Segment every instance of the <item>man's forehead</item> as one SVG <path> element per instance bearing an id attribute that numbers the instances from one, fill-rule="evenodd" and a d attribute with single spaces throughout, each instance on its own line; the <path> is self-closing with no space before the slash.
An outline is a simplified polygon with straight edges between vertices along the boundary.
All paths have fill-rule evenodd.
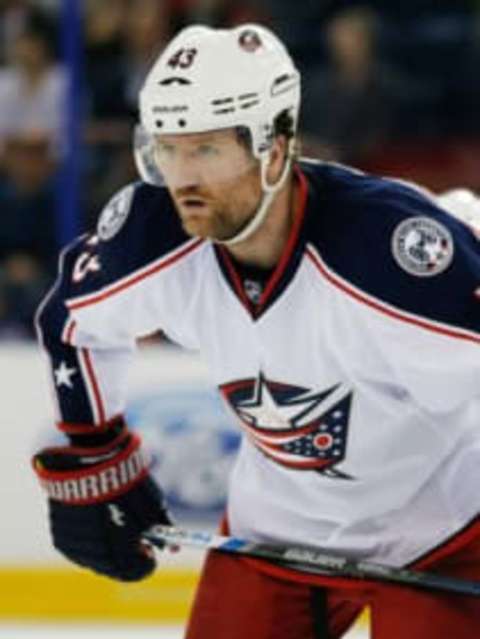
<path id="1" fill-rule="evenodd" d="M 209 143 L 223 143 L 234 142 L 237 140 L 236 133 L 234 128 L 229 128 L 227 129 L 219 129 L 207 131 L 199 133 L 171 134 L 156 134 L 155 139 L 157 142 L 165 144 L 182 144 L 195 145 Z"/>

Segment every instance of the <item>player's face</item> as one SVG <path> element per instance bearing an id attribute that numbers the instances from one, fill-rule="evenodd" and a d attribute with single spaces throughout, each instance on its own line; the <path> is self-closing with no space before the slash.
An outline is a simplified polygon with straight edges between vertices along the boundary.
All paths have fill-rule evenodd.
<path id="1" fill-rule="evenodd" d="M 226 240 L 235 235 L 246 225 L 257 209 L 261 196 L 261 186 L 258 162 L 249 151 L 238 139 L 236 132 L 232 129 L 195 134 L 173 135 L 158 135 L 155 140 L 155 159 L 173 199 L 185 230 L 189 235 L 217 240 Z"/>

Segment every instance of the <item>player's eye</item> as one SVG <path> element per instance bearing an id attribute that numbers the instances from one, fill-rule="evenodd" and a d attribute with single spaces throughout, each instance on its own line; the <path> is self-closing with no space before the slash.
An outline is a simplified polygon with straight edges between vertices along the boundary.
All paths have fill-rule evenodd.
<path id="1" fill-rule="evenodd" d="M 218 155 L 220 150 L 216 147 L 210 144 L 203 144 L 198 147 L 197 152 L 198 156 L 207 158 L 208 157 L 214 157 Z"/>
<path id="2" fill-rule="evenodd" d="M 164 161 L 165 160 L 173 158 L 175 154 L 175 148 L 173 145 L 165 144 L 157 144 L 155 151 L 156 151 L 157 158 Z"/>

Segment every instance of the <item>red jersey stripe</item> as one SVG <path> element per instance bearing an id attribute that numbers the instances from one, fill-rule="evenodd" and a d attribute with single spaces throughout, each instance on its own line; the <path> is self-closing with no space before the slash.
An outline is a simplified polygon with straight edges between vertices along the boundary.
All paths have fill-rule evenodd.
<path id="1" fill-rule="evenodd" d="M 117 282 L 105 288 L 98 292 L 69 300 L 66 301 L 66 305 L 71 310 L 76 310 L 102 301 L 128 288 L 170 266 L 178 261 L 204 243 L 204 239 L 196 239 L 184 245 L 174 252 L 163 257 L 152 264 Z"/>
<path id="2" fill-rule="evenodd" d="M 87 383 L 88 382 L 92 392 L 99 423 L 102 424 L 106 421 L 106 413 L 100 390 L 90 354 L 89 350 L 84 348 L 80 351 L 83 359 L 88 377 Z"/>
<path id="3" fill-rule="evenodd" d="M 327 281 L 343 292 L 360 302 L 390 317 L 415 326 L 450 337 L 469 341 L 480 344 L 480 335 L 460 328 L 453 328 L 443 324 L 428 320 L 422 317 L 411 314 L 391 306 L 373 297 L 358 289 L 335 273 L 327 266 L 313 246 L 307 245 L 306 254 L 319 272 Z"/>

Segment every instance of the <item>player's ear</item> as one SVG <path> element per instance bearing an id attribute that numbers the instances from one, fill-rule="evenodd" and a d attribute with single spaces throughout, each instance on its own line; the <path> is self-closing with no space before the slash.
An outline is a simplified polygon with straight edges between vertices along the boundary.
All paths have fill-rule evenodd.
<path id="1" fill-rule="evenodd" d="M 286 159 L 287 161 L 288 147 L 286 136 L 278 135 L 275 138 L 270 151 L 269 161 L 267 169 L 267 179 L 270 184 L 277 182 L 283 170 Z"/>

